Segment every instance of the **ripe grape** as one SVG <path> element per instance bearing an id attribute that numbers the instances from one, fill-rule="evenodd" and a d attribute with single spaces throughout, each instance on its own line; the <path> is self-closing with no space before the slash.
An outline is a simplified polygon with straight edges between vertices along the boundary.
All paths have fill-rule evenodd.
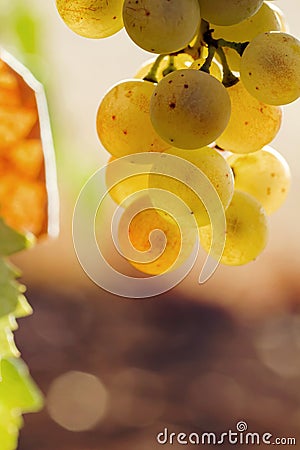
<path id="1" fill-rule="evenodd" d="M 87 38 L 91 38 L 95 39 L 104 38 L 112 35 L 119 31 L 123 27 L 122 12 L 123 0 L 56 0 L 57 9 L 61 17 L 65 23 L 71 30 L 77 34 Z"/>
<path id="2" fill-rule="evenodd" d="M 217 39 L 222 38 L 229 41 L 238 42 L 244 42 L 251 41 L 256 36 L 261 33 L 271 31 L 281 31 L 281 24 L 277 14 L 271 4 L 263 3 L 259 10 L 254 15 L 239 23 L 231 26 L 223 26 L 211 25 L 211 28 L 215 30 L 213 36 Z M 225 46 L 223 49 L 227 58 L 231 70 L 240 71 L 240 67 L 241 57 L 236 51 Z"/>
<path id="3" fill-rule="evenodd" d="M 114 86 L 104 97 L 99 107 L 97 115 L 97 129 L 99 138 L 106 150 L 114 156 L 119 157 L 134 153 L 145 152 L 161 152 L 171 147 L 159 137 L 152 126 L 149 114 L 151 96 L 155 88 L 154 84 L 149 81 L 137 80 L 132 80 L 124 81 Z"/>
<path id="4" fill-rule="evenodd" d="M 164 54 L 175 52 L 183 48 L 188 45 L 195 35 L 198 29 L 200 21 L 200 13 L 198 0 L 124 0 L 123 17 L 125 28 L 131 39 L 140 47 L 150 52 Z"/>
<path id="5" fill-rule="evenodd" d="M 113 157 L 111 157 L 108 164 L 106 168 L 106 185 L 109 190 L 109 194 L 116 203 L 125 205 L 131 202 L 130 196 L 135 193 L 144 189 L 148 188 L 149 180 L 149 176 L 146 172 L 145 174 L 131 175 L 134 168 L 136 164 L 132 163 L 128 160 L 124 161 L 118 159 L 118 165 L 111 163 L 116 159 Z"/>
<path id="6" fill-rule="evenodd" d="M 208 224 L 210 220 L 205 204 L 213 201 L 210 198 L 205 185 L 198 187 L 205 191 L 204 204 L 191 187 L 191 180 L 196 179 L 197 173 L 200 169 L 209 180 L 218 194 L 221 202 L 224 208 L 228 206 L 231 200 L 233 194 L 234 184 L 233 176 L 229 166 L 225 159 L 214 149 L 209 147 L 205 147 L 197 150 L 182 150 L 174 148 L 161 155 L 161 159 L 159 163 L 159 173 L 166 173 L 167 170 L 174 169 L 174 172 L 180 174 L 180 180 L 163 175 L 159 175 L 154 172 L 158 172 L 156 165 L 153 166 L 152 171 L 149 176 L 149 187 L 171 192 L 186 203 L 188 210 L 183 209 L 180 202 L 175 203 L 170 200 L 174 206 L 176 213 L 176 217 L 182 217 L 183 219 L 188 215 L 193 214 L 198 225 L 201 226 Z M 149 194 L 155 207 L 156 205 L 156 199 L 150 192 Z M 193 166 L 185 165 L 182 158 L 195 165 Z M 166 153 L 178 157 L 170 159 L 166 157 Z"/>
<path id="7" fill-rule="evenodd" d="M 256 259 L 259 254 L 263 251 L 267 243 L 268 231 L 267 220 L 266 215 L 262 207 L 258 201 L 247 193 L 235 191 L 233 198 L 225 214 L 227 223 L 225 248 L 221 259 L 221 263 L 234 266 L 246 264 Z M 205 251 L 209 252 L 212 240 L 212 230 L 210 225 L 199 229 L 201 243 Z"/>
<path id="8" fill-rule="evenodd" d="M 244 52 L 241 61 L 241 79 L 248 91 L 254 96 L 265 103 L 275 105 L 282 105 L 290 103 L 297 99 L 300 95 L 300 41 L 288 34 L 280 32 L 271 32 L 261 34 L 254 38 Z"/>
<path id="9" fill-rule="evenodd" d="M 187 149 L 193 149 L 200 148 L 214 141 L 224 130 L 228 123 L 230 116 L 230 101 L 229 96 L 224 86 L 212 76 L 204 72 L 192 69 L 178 70 L 168 75 L 159 82 L 152 96 L 151 101 L 150 114 L 152 123 L 156 131 L 166 142 L 175 147 Z"/>
<path id="10" fill-rule="evenodd" d="M 189 231 L 188 229 L 182 230 L 172 216 L 165 212 L 161 211 L 159 212 L 153 208 L 147 208 L 137 213 L 130 222 L 128 228 L 124 224 L 131 213 L 130 209 L 134 207 L 134 202 L 125 211 L 120 221 L 119 232 L 119 242 L 125 256 L 133 267 L 144 273 L 151 275 L 159 275 L 175 269 L 181 263 L 189 256 L 195 243 L 195 233 Z M 134 249 L 139 253 L 134 260 L 128 257 L 125 244 L 128 239 Z M 155 230 L 155 234 L 151 235 Z"/>
<path id="11" fill-rule="evenodd" d="M 227 127 L 223 133 L 216 141 L 219 146 L 224 149 L 236 153 L 249 153 L 257 151 L 272 141 L 278 132 L 281 124 L 282 115 L 281 108 L 277 106 L 267 105 L 250 95 L 241 82 L 227 89 L 231 102 L 231 116 Z"/>
<path id="12" fill-rule="evenodd" d="M 244 155 L 233 155 L 228 158 L 228 162 L 232 168 L 235 178 L 235 185 L 236 189 L 249 193 L 260 202 L 268 214 L 270 214 L 277 210 L 284 202 L 288 193 L 290 185 L 290 170 L 288 164 L 280 153 L 270 147 L 265 148 L 252 154 Z"/>
<path id="13" fill-rule="evenodd" d="M 201 17 L 211 23 L 218 25 L 224 25 L 226 26 L 235 24 L 240 22 L 253 15 L 259 8 L 262 4 L 264 0 L 199 0 L 200 5 Z"/>

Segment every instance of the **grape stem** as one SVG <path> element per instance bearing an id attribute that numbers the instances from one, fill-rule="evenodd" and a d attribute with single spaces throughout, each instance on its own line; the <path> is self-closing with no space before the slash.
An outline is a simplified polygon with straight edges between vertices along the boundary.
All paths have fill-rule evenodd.
<path id="1" fill-rule="evenodd" d="M 154 83 L 158 83 L 157 76 L 157 72 L 161 62 L 167 55 L 159 55 L 156 59 L 151 68 L 148 74 L 143 78 L 145 81 L 149 81 Z"/>
<path id="2" fill-rule="evenodd" d="M 239 82 L 239 78 L 234 75 L 231 71 L 228 65 L 228 64 L 224 51 L 222 47 L 216 49 L 216 51 L 220 58 L 222 66 L 223 66 L 223 78 L 222 82 L 225 87 L 230 87 L 238 83 Z"/>

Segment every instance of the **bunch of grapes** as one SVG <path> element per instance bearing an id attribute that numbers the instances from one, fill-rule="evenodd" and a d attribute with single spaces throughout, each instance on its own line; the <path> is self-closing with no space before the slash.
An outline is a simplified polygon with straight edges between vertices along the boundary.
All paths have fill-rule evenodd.
<path id="1" fill-rule="evenodd" d="M 132 247 L 143 254 L 151 252 L 152 245 L 149 236 L 153 230 L 160 229 L 168 240 L 151 261 L 138 261 L 128 257 L 129 262 L 140 271 L 153 275 L 161 274 L 175 267 L 176 256 L 183 244 L 181 231 L 176 219 L 177 214 L 183 224 L 192 215 L 203 247 L 208 253 L 211 249 L 213 232 L 204 194 L 200 199 L 190 184 L 198 169 L 207 177 L 218 196 L 226 218 L 226 241 L 221 262 L 230 265 L 242 265 L 256 259 L 266 246 L 268 235 L 267 215 L 277 210 L 286 198 L 290 183 L 290 170 L 283 157 L 268 145 L 278 133 L 282 118 L 281 106 L 295 101 L 300 95 L 300 42 L 288 33 L 283 13 L 271 1 L 255 0 L 57 0 L 57 8 L 64 21 L 74 32 L 89 38 L 102 38 L 117 32 L 124 26 L 130 38 L 141 48 L 159 55 L 153 60 L 147 61 L 133 79 L 123 81 L 112 87 L 102 100 L 97 113 L 97 132 L 102 145 L 112 156 L 107 168 L 107 185 L 113 200 L 125 208 L 125 214 L 132 209 L 138 192 L 148 195 L 152 207 L 134 214 L 127 230 Z M 162 156 L 159 171 L 150 167 L 149 173 L 133 174 L 128 158 L 116 171 L 113 161 L 117 158 L 144 152 L 158 152 Z M 163 210 L 157 193 L 167 190 L 180 200 L 172 214 Z M 172 177 L 163 173 L 164 161 L 169 165 L 168 155 L 176 156 L 173 169 L 180 177 Z M 120 226 L 120 243 L 125 228 Z"/>

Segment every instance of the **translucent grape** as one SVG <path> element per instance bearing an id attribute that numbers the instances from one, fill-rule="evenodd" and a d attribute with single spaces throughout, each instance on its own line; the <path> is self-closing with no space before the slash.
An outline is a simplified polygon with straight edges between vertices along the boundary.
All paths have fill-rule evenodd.
<path id="1" fill-rule="evenodd" d="M 222 71 L 219 65 L 216 61 L 212 61 L 212 63 L 210 69 L 210 74 L 214 77 L 220 81 L 222 81 L 223 76 Z M 205 58 L 199 58 L 194 61 L 190 67 L 191 69 L 195 69 L 198 70 L 201 68 L 205 61 Z"/>
<path id="2" fill-rule="evenodd" d="M 277 106 L 267 105 L 250 95 L 241 82 L 239 82 L 227 90 L 231 100 L 231 116 L 227 127 L 223 133 L 216 141 L 219 146 L 224 149 L 236 153 L 249 153 L 257 151 L 272 141 L 278 132 L 281 124 L 282 115 L 281 108 Z"/>
<path id="3" fill-rule="evenodd" d="M 268 235 L 268 228 L 266 215 L 262 207 L 258 201 L 247 193 L 235 191 L 233 198 L 226 212 L 226 219 L 227 223 L 225 248 L 221 259 L 221 263 L 233 266 L 246 264 L 256 259 L 266 246 Z M 212 239 L 212 234 L 211 225 L 199 229 L 201 243 L 205 251 L 209 252 Z"/>
<path id="4" fill-rule="evenodd" d="M 277 14 L 271 4 L 263 3 L 259 10 L 251 17 L 237 24 L 229 26 L 224 26 L 210 25 L 214 30 L 213 36 L 217 39 L 222 38 L 229 41 L 238 42 L 244 42 L 251 41 L 256 36 L 261 33 L 271 31 L 281 31 L 281 24 Z M 240 71 L 240 65 L 241 57 L 236 51 L 227 47 L 223 47 L 231 70 Z"/>
<path id="5" fill-rule="evenodd" d="M 109 190 L 109 193 L 113 200 L 118 204 L 123 203 L 126 207 L 126 203 L 130 203 L 131 201 L 129 197 L 133 194 L 144 189 L 148 189 L 149 179 L 148 174 L 141 174 L 133 176 L 126 178 L 131 172 L 130 161 L 125 160 L 123 164 L 121 164 L 123 170 L 120 170 L 120 165 L 117 166 L 110 163 L 116 159 L 111 157 L 108 164 L 106 168 L 106 185 Z M 128 198 L 127 202 L 126 202 L 127 197 Z"/>
<path id="6" fill-rule="evenodd" d="M 253 15 L 259 8 L 262 4 L 264 0 L 199 0 L 200 5 L 201 17 L 211 23 L 218 25 L 224 25 L 226 26 L 235 24 L 240 22 Z"/>
<path id="7" fill-rule="evenodd" d="M 280 153 L 270 147 L 266 147 L 263 149 L 254 153 L 246 155 L 233 155 L 228 158 L 228 162 L 233 170 L 235 178 L 235 185 L 236 189 L 249 193 L 260 202 L 268 214 L 272 213 L 280 207 L 286 199 L 290 185 L 290 170 L 288 164 Z"/>
<path id="8" fill-rule="evenodd" d="M 200 148 L 212 142 L 223 132 L 229 121 L 231 108 L 229 96 L 226 90 L 222 84 L 212 76 L 201 71 L 190 69 L 176 71 L 168 75 L 159 82 L 152 96 L 151 102 L 150 113 L 152 124 L 159 135 L 167 142 L 175 147 L 187 149 L 193 149 Z"/>
<path id="9" fill-rule="evenodd" d="M 185 202 L 189 209 L 188 211 L 181 209 L 180 203 L 174 208 L 176 211 L 176 217 L 180 217 L 184 214 L 193 214 L 198 225 L 201 226 L 208 224 L 210 220 L 204 204 L 194 191 L 190 188 L 190 181 L 195 177 L 195 173 L 199 169 L 206 175 L 216 190 L 225 209 L 229 204 L 233 194 L 234 185 L 233 176 L 229 166 L 225 159 L 216 150 L 209 147 L 205 147 L 194 151 L 189 150 L 171 149 L 166 153 L 179 157 L 171 163 L 178 165 L 176 172 L 181 174 L 181 178 L 183 182 L 167 176 L 150 173 L 149 178 L 149 187 L 164 190 L 171 192 Z M 184 165 L 181 158 L 187 160 L 196 166 L 194 170 Z M 164 173 L 164 153 L 159 167 L 161 172 Z M 165 165 L 170 169 L 170 160 L 166 159 Z M 154 206 L 156 206 L 155 200 L 153 200 Z"/>
<path id="10" fill-rule="evenodd" d="M 150 52 L 162 54 L 175 52 L 183 48 L 188 45 L 195 35 L 198 29 L 200 21 L 200 13 L 198 0 L 124 0 L 123 17 L 125 28 L 131 39 L 140 47 Z"/>
<path id="11" fill-rule="evenodd" d="M 194 60 L 191 56 L 185 53 L 174 56 L 174 63 L 176 70 L 183 69 L 191 67 Z M 151 58 L 142 65 L 136 74 L 135 78 L 143 79 L 148 74 L 156 59 L 157 58 Z M 159 66 L 156 76 L 157 80 L 159 81 L 164 77 L 163 72 L 169 65 L 169 56 L 166 56 L 163 60 Z"/>
<path id="12" fill-rule="evenodd" d="M 123 0 L 56 0 L 57 9 L 61 17 L 67 26 L 74 32 L 84 37 L 96 39 L 108 37 L 116 33 L 123 27 L 122 12 Z"/>
<path id="13" fill-rule="evenodd" d="M 300 95 L 300 41 L 288 34 L 279 32 L 271 32 L 258 35 L 249 45 L 246 49 L 241 60 L 241 79 L 248 91 L 255 97 L 268 104 L 277 105 L 282 105 L 290 103 L 297 99 Z"/>
<path id="14" fill-rule="evenodd" d="M 114 86 L 104 97 L 99 107 L 97 115 L 97 129 L 99 138 L 106 150 L 114 156 L 119 157 L 134 153 L 153 151 L 158 152 L 164 151 L 171 146 L 162 140 L 155 131 L 151 123 L 149 114 L 150 106 L 150 100 L 155 88 L 153 83 L 137 79 L 125 81 Z"/>
<path id="15" fill-rule="evenodd" d="M 159 275 L 169 271 L 177 267 L 176 263 L 178 258 L 183 262 L 182 259 L 187 258 L 191 252 L 194 244 L 194 239 L 189 242 L 183 243 L 181 231 L 177 223 L 168 213 L 160 211 L 159 214 L 153 207 L 142 211 L 135 215 L 131 221 L 128 228 L 129 239 L 134 249 L 140 252 L 148 252 L 152 250 L 160 255 L 151 262 L 151 252 L 149 255 L 149 262 L 138 262 L 128 259 L 131 265 L 142 272 L 151 275 Z M 119 226 L 119 240 L 122 244 L 122 235 L 128 232 L 124 226 Z M 160 230 L 161 234 L 157 235 L 157 239 L 151 239 L 151 244 L 149 239 L 150 235 L 155 230 Z M 181 253 L 183 245 L 185 250 Z"/>

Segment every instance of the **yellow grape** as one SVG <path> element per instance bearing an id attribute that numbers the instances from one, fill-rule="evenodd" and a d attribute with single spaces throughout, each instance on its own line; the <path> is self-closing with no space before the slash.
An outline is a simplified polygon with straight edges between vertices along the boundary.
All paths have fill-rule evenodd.
<path id="1" fill-rule="evenodd" d="M 134 175 L 127 178 L 125 177 L 132 173 L 130 167 L 131 163 L 127 160 L 121 164 L 122 168 L 121 170 L 120 165 L 117 166 L 111 163 L 117 158 L 111 157 L 108 164 L 106 168 L 106 185 L 109 190 L 109 194 L 116 203 L 125 205 L 131 202 L 130 196 L 135 193 L 144 189 L 147 189 L 149 184 L 149 174 L 144 174 Z M 127 197 L 129 199 L 126 201 Z"/>
<path id="2" fill-rule="evenodd" d="M 195 35 L 198 29 L 200 22 L 200 13 L 198 0 L 124 0 L 123 17 L 125 29 L 130 37 L 139 47 L 152 53 L 167 54 L 178 51 L 188 45 Z"/>
<path id="3" fill-rule="evenodd" d="M 221 263 L 232 266 L 243 265 L 255 260 L 264 249 L 267 243 L 268 233 L 268 227 L 266 215 L 262 207 L 258 201 L 247 193 L 235 191 L 233 198 L 226 212 L 226 221 L 227 223 L 225 248 L 221 259 Z M 201 243 L 206 252 L 210 251 L 212 239 L 212 234 L 211 225 L 199 229 Z"/>
<path id="4" fill-rule="evenodd" d="M 127 237 L 127 232 L 130 243 L 137 252 L 149 252 L 145 259 L 145 254 L 141 257 L 141 261 L 150 261 L 148 262 L 140 262 L 127 258 L 130 264 L 141 272 L 151 275 L 159 275 L 174 269 L 178 267 L 178 263 L 182 263 L 188 257 L 192 250 L 195 242 L 195 235 L 189 234 L 187 240 L 183 240 L 181 229 L 171 215 L 165 212 L 158 212 L 153 208 L 149 208 L 137 213 L 132 219 L 129 224 L 128 231 L 123 224 L 121 218 L 119 229 L 119 241 L 125 256 L 127 256 L 122 244 Z M 149 240 L 152 231 L 159 230 L 165 235 L 156 235 L 156 238 Z M 129 210 L 126 209 L 124 213 L 125 218 Z"/>
<path id="5" fill-rule="evenodd" d="M 150 104 L 150 100 L 156 86 L 150 82 L 136 79 L 124 81 L 114 86 L 104 97 L 99 107 L 97 115 L 97 129 L 99 138 L 106 150 L 114 156 L 119 157 L 134 153 L 145 152 L 159 152 L 164 151 L 171 146 L 160 138 L 152 126 L 149 114 Z"/>
<path id="6" fill-rule="evenodd" d="M 205 147 L 197 150 L 182 150 L 173 148 L 162 155 L 159 167 L 161 173 L 165 173 L 164 164 L 169 171 L 171 167 L 180 175 L 182 182 L 168 176 L 156 174 L 154 170 L 149 174 L 149 187 L 171 192 L 186 203 L 188 210 L 182 208 L 180 202 L 173 205 L 176 212 L 176 217 L 193 214 L 198 226 L 203 226 L 209 223 L 210 221 L 205 205 L 205 201 L 210 202 L 209 198 L 204 199 L 204 204 L 190 186 L 191 180 L 195 179 L 196 174 L 199 169 L 203 172 L 210 181 L 216 190 L 225 209 L 229 204 L 233 195 L 234 183 L 232 172 L 226 160 L 214 149 L 209 147 Z M 166 153 L 179 157 L 171 161 L 164 157 Z M 190 162 L 196 166 L 191 168 L 185 165 L 181 158 Z M 156 206 L 155 198 L 152 197 L 153 204 Z"/>
<path id="7" fill-rule="evenodd" d="M 286 33 L 278 32 L 270 32 L 258 35 L 253 39 L 244 52 L 241 61 L 241 79 L 249 93 L 260 100 L 268 104 L 277 105 L 282 105 L 290 103 L 297 99 L 300 95 L 300 41 L 294 37 Z"/>
<path id="8" fill-rule="evenodd" d="M 222 76 L 222 71 L 219 65 L 216 61 L 213 61 L 210 68 L 210 74 L 214 77 L 220 81 L 222 81 L 223 75 Z M 205 61 L 205 58 L 199 58 L 194 61 L 190 67 L 191 69 L 195 69 L 198 70 L 201 68 Z"/>
<path id="9" fill-rule="evenodd" d="M 201 17 L 207 21 L 217 25 L 224 25 L 226 26 L 235 24 L 240 22 L 253 15 L 259 8 L 262 4 L 264 0 L 199 0 L 200 5 Z"/>
<path id="10" fill-rule="evenodd" d="M 150 113 L 152 124 L 159 135 L 167 142 L 174 147 L 188 149 L 195 149 L 200 148 L 211 143 L 223 132 L 227 125 L 230 117 L 230 101 L 229 96 L 225 88 L 217 79 L 210 75 L 201 71 L 190 69 L 179 70 L 168 75 L 159 82 L 152 96 L 151 101 Z"/>
<path id="11" fill-rule="evenodd" d="M 286 199 L 290 186 L 290 180 L 291 176 L 289 167 L 286 161 L 280 153 L 270 147 L 266 147 L 263 149 L 254 153 L 246 155 L 232 155 L 227 159 L 233 171 L 235 179 L 235 185 L 236 189 L 249 193 L 260 202 L 268 214 L 272 213 L 280 207 Z"/>
<path id="12" fill-rule="evenodd" d="M 250 95 L 241 82 L 227 89 L 231 102 L 231 116 L 227 127 L 223 133 L 216 141 L 219 146 L 224 149 L 236 153 L 249 153 L 257 151 L 272 141 L 278 132 L 281 124 L 282 115 L 281 108 L 277 106 L 267 105 Z"/>
<path id="13" fill-rule="evenodd" d="M 176 70 L 183 69 L 191 67 L 194 60 L 191 56 L 185 53 L 174 56 L 174 63 Z M 139 69 L 134 78 L 142 79 L 147 76 L 156 59 L 157 58 L 151 58 L 144 63 Z M 169 62 L 169 56 L 166 56 L 161 63 L 156 74 L 157 80 L 160 81 L 164 77 L 163 72 L 168 66 Z"/>
<path id="14" fill-rule="evenodd" d="M 123 0 L 56 0 L 57 9 L 62 19 L 71 30 L 77 34 L 87 38 L 97 39 L 107 37 L 112 35 L 119 31 L 123 27 L 122 12 Z"/>
<path id="15" fill-rule="evenodd" d="M 251 17 L 237 24 L 229 26 L 224 26 L 210 25 L 214 30 L 213 36 L 217 39 L 222 38 L 229 41 L 238 42 L 244 42 L 251 41 L 256 36 L 261 33 L 271 31 L 281 31 L 281 24 L 278 15 L 274 9 L 273 5 L 263 3 L 259 10 Z M 240 64 L 241 58 L 236 51 L 227 47 L 223 47 L 231 70 L 240 71 Z"/>

